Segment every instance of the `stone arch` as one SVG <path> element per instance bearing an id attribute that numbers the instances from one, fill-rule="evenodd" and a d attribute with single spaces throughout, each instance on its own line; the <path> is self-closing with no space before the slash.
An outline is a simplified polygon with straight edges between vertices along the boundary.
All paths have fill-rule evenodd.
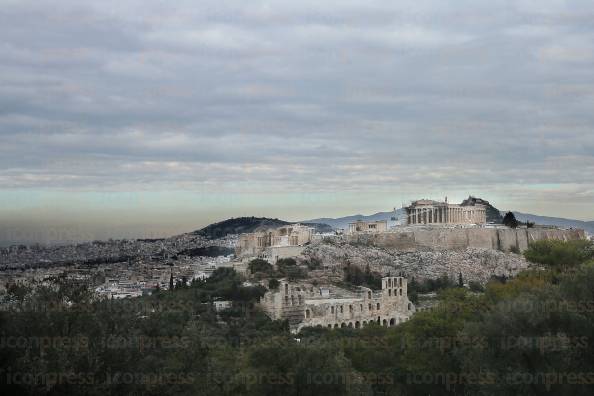
<path id="1" fill-rule="evenodd" d="M 311 314 L 309 309 L 306 309 L 305 312 L 305 318 L 308 319 L 310 318 Z"/>
<path id="2" fill-rule="evenodd" d="M 377 319 L 377 324 L 380 324 L 381 322 L 380 316 L 378 316 Z"/>
<path id="3" fill-rule="evenodd" d="M 333 325 L 329 324 L 326 326 L 330 329 L 333 327 L 331 326 Z"/>
<path id="4" fill-rule="evenodd" d="M 393 290 L 389 289 L 388 288 L 389 296 L 392 296 L 392 291 Z"/>
<path id="5" fill-rule="evenodd" d="M 380 303 L 377 303 L 377 310 L 380 310 Z"/>
<path id="6" fill-rule="evenodd" d="M 393 319 L 390 319 L 389 325 L 392 326 L 394 326 L 396 323 L 395 318 L 391 318 Z"/>
<path id="7" fill-rule="evenodd" d="M 400 296 L 404 295 L 402 293 L 402 289 L 400 289 L 399 292 Z"/>
<path id="8" fill-rule="evenodd" d="M 362 326 L 361 325 L 359 321 L 356 321 L 355 324 L 355 328 L 358 329 Z"/>
<path id="9" fill-rule="evenodd" d="M 353 323 L 351 322 L 349 322 L 348 325 L 349 328 L 353 328 Z"/>
<path id="10" fill-rule="evenodd" d="M 370 302 L 368 306 L 369 311 L 373 310 L 372 309 L 372 305 Z"/>
<path id="11" fill-rule="evenodd" d="M 386 327 L 388 326 L 388 323 L 386 319 L 383 319 L 382 324 L 385 328 Z"/>
<path id="12" fill-rule="evenodd" d="M 368 299 L 371 299 L 372 298 L 371 293 L 371 291 L 368 291 Z"/>
<path id="13" fill-rule="evenodd" d="M 335 323 L 333 327 L 335 328 L 335 329 L 339 327 L 337 323 Z"/>
<path id="14" fill-rule="evenodd" d="M 346 326 L 347 325 L 343 322 L 342 324 L 341 322 L 340 328 L 345 328 Z"/>

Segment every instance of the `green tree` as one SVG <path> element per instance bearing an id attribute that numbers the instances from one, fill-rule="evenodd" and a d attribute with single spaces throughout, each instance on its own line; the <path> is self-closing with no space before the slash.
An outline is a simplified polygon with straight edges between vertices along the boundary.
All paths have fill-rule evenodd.
<path id="1" fill-rule="evenodd" d="M 272 272 L 273 268 L 271 264 L 268 261 L 258 258 L 252 260 L 248 263 L 248 267 L 249 269 L 252 274 L 259 273 L 264 273 L 268 274 Z"/>
<path id="2" fill-rule="evenodd" d="M 518 221 L 517 221 L 513 212 L 509 211 L 505 214 L 505 215 L 502 223 L 507 226 L 511 228 L 517 228 L 518 224 Z"/>
<path id="3" fill-rule="evenodd" d="M 586 262 L 594 257 L 594 250 L 591 242 L 584 240 L 561 241 L 559 240 L 539 240 L 531 243 L 528 248 L 524 253 L 525 258 L 529 261 L 543 265 L 561 271 L 576 267 L 580 264 Z"/>
<path id="4" fill-rule="evenodd" d="M 271 278 L 268 283 L 268 288 L 271 290 L 277 290 L 280 284 L 280 283 L 277 279 L 273 278 Z"/>

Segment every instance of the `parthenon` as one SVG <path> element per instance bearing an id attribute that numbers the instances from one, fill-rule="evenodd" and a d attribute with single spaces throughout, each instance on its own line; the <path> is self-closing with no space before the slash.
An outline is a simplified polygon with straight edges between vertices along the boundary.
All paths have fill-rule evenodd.
<path id="1" fill-rule="evenodd" d="M 447 197 L 445 202 L 423 199 L 412 202 L 411 205 L 405 208 L 407 216 L 407 224 L 411 225 L 424 224 L 482 224 L 486 223 L 486 207 L 480 204 L 470 205 L 461 205 L 447 203 Z"/>

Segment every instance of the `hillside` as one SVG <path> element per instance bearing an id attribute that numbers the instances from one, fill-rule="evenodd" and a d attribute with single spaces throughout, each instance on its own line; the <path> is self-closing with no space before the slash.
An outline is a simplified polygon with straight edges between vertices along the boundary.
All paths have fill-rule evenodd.
<path id="1" fill-rule="evenodd" d="M 358 220 L 369 221 L 375 221 L 384 220 L 388 221 L 389 226 L 396 223 L 391 218 L 402 219 L 404 216 L 404 209 L 397 209 L 396 211 L 386 212 L 380 212 L 370 215 L 364 215 L 360 214 L 336 218 L 319 218 L 305 221 L 307 222 L 316 223 L 323 223 L 328 225 L 335 229 L 348 229 L 348 224 Z"/>
<path id="2" fill-rule="evenodd" d="M 554 217 L 543 216 L 518 212 L 514 211 L 514 214 L 517 220 L 524 222 L 529 221 L 539 225 L 548 225 L 560 227 L 565 228 L 576 228 L 584 230 L 590 234 L 594 234 L 594 221 L 585 221 Z"/>
<path id="3" fill-rule="evenodd" d="M 192 234 L 199 235 L 211 239 L 221 238 L 230 234 L 236 234 L 247 233 L 281 226 L 291 224 L 291 223 L 281 220 L 262 217 L 241 217 L 239 218 L 233 218 L 211 224 L 199 230 L 192 232 Z"/>
<path id="4" fill-rule="evenodd" d="M 262 217 L 241 217 L 239 218 L 233 218 L 211 224 L 199 230 L 192 232 L 192 234 L 202 236 L 211 239 L 221 238 L 228 235 L 235 234 L 247 233 L 269 229 L 291 224 L 296 224 L 286 221 Z M 322 223 L 306 222 L 300 224 L 303 224 L 313 227 L 318 232 L 332 232 L 332 227 Z"/>

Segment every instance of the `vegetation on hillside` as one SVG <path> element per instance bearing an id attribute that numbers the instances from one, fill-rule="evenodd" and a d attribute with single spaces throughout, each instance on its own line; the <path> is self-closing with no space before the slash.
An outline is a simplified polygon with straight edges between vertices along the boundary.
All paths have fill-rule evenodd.
<path id="1" fill-rule="evenodd" d="M 257 230 L 269 228 L 274 228 L 289 224 L 291 223 L 281 220 L 262 217 L 255 217 L 245 217 L 233 218 L 212 224 L 192 233 L 211 239 L 221 238 L 231 234 L 251 233 Z"/>
<path id="2" fill-rule="evenodd" d="M 233 218 L 211 224 L 199 230 L 193 232 L 193 234 L 200 235 L 210 239 L 222 238 L 228 235 L 254 232 L 288 225 L 292 223 L 281 220 L 262 217 L 255 217 L 245 217 Z M 334 230 L 329 225 L 317 223 L 300 223 L 314 228 L 318 232 L 331 232 Z"/>
<path id="3" fill-rule="evenodd" d="M 542 265 L 543 269 L 526 271 L 513 279 L 490 281 L 482 293 L 474 293 L 453 283 L 438 288 L 439 305 L 432 310 L 417 313 L 412 319 L 398 326 L 389 328 L 372 325 L 362 329 L 344 329 L 308 328 L 296 336 L 289 333 L 287 323 L 268 319 L 253 306 L 264 288 L 242 287 L 240 276 L 230 269 L 217 270 L 208 280 L 132 300 L 94 301 L 84 285 L 70 284 L 64 279 L 32 289 L 22 286 L 12 287 L 7 297 L 11 302 L 11 310 L 0 312 L 1 351 L 0 392 L 7 395 L 33 394 L 98 395 L 110 394 L 177 395 L 355 395 L 364 394 L 407 395 L 591 395 L 594 383 L 594 268 L 591 243 L 545 242 L 530 245 L 526 258 Z M 219 312 L 213 311 L 213 304 L 220 299 L 232 300 L 232 307 Z M 283 262 L 283 268 L 295 267 L 291 262 Z"/>

